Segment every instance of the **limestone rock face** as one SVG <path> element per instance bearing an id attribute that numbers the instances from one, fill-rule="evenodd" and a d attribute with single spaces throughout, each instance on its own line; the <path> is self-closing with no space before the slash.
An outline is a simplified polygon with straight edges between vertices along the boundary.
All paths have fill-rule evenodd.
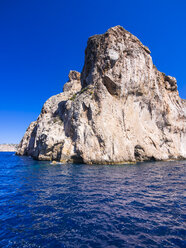
<path id="1" fill-rule="evenodd" d="M 40 160 L 53 160 L 67 162 L 100 163 L 120 163 L 153 160 L 186 159 L 186 101 L 181 99 L 178 94 L 176 78 L 160 73 L 153 64 L 149 49 L 145 46 L 134 36 L 120 26 L 116 26 L 108 30 L 105 34 L 93 36 L 89 38 L 85 54 L 85 63 L 81 74 L 72 70 L 69 75 L 69 80 L 64 86 L 64 92 L 52 97 L 46 101 L 36 122 L 31 123 L 18 147 L 17 155 L 29 155 Z"/>
<path id="2" fill-rule="evenodd" d="M 81 74 L 79 72 L 75 71 L 70 71 L 69 76 L 69 81 L 65 84 L 63 88 L 63 92 L 67 92 L 70 91 L 71 93 L 75 93 L 81 90 L 81 83 L 80 78 Z"/>

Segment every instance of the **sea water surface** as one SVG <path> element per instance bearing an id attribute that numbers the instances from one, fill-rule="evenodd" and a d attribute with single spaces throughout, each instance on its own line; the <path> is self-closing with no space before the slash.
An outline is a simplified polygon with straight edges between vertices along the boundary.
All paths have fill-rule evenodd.
<path id="1" fill-rule="evenodd" d="M 186 231 L 185 227 L 186 213 L 185 177 L 186 167 L 186 161 L 172 162 L 162 162 L 140 163 L 133 165 L 108 165 L 60 164 L 52 165 L 48 162 L 35 161 L 27 157 L 19 157 L 11 153 L 0 152 L 0 247 L 48 247 L 80 247 L 84 248 L 89 247 L 149 247 L 186 247 Z"/>

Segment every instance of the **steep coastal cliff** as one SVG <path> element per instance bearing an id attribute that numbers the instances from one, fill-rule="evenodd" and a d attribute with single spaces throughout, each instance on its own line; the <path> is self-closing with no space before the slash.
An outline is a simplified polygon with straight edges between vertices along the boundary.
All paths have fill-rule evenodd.
<path id="1" fill-rule="evenodd" d="M 180 98 L 177 89 L 177 83 L 175 78 L 159 72 L 153 64 L 149 49 L 145 46 L 133 35 L 120 26 L 116 26 L 108 30 L 105 34 L 93 36 L 89 38 L 85 54 L 85 63 L 81 74 L 75 71 L 70 71 L 69 76 L 69 80 L 64 86 L 63 93 L 53 96 L 46 101 L 37 120 L 31 123 L 19 145 L 17 152 L 18 155 L 28 155 L 40 160 L 53 160 L 65 162 L 100 163 L 119 163 L 152 160 L 186 159 L 186 101 Z"/>

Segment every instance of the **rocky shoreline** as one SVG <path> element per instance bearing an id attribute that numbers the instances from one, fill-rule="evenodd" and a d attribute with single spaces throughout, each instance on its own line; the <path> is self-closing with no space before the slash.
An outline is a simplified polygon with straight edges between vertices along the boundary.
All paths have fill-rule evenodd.
<path id="1" fill-rule="evenodd" d="M 171 160 L 186 159 L 186 101 L 180 98 L 177 88 L 177 82 L 175 78 L 158 71 L 153 62 L 148 48 L 141 43 L 139 39 L 120 26 L 117 26 L 109 29 L 106 33 L 99 35 L 94 35 L 88 39 L 87 47 L 85 53 L 85 62 L 82 72 L 70 71 L 69 76 L 69 81 L 64 85 L 63 92 L 48 99 L 43 106 L 41 113 L 36 121 L 31 123 L 26 132 L 18 147 L 17 154 L 31 156 L 36 159 L 41 160 L 45 160 L 58 161 L 66 163 L 75 162 L 94 164 L 102 164 L 133 163 L 138 161 L 159 160 Z"/>
<path id="2" fill-rule="evenodd" d="M 16 152 L 17 150 L 18 145 L 16 144 L 0 144 L 0 152 Z"/>

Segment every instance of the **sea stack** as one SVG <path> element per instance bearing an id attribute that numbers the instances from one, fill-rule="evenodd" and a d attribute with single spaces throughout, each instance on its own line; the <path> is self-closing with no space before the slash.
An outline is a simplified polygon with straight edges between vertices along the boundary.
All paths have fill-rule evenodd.
<path id="1" fill-rule="evenodd" d="M 69 76 L 69 81 L 64 85 L 63 92 L 48 99 L 45 103 L 37 120 L 31 123 L 26 132 L 18 147 L 17 154 L 30 156 L 36 159 L 41 160 L 60 161 L 66 163 L 111 164 L 136 162 L 137 161 L 186 159 L 186 101 L 180 98 L 177 89 L 177 82 L 174 77 L 166 75 L 158 70 L 153 64 L 149 49 L 145 46 L 133 35 L 120 26 L 117 26 L 109 29 L 106 33 L 99 35 L 95 35 L 89 38 L 85 54 L 85 62 L 82 72 L 70 71 Z"/>

